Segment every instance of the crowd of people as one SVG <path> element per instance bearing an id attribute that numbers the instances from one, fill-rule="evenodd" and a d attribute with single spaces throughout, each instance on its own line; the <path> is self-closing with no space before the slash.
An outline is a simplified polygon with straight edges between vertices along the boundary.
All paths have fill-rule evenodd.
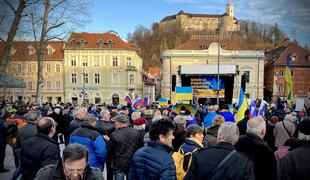
<path id="1" fill-rule="evenodd" d="M 103 179 L 114 180 L 171 179 L 276 179 L 310 179 L 310 108 L 300 111 L 295 111 L 294 106 L 285 107 L 279 99 L 274 105 L 265 109 L 264 115 L 251 117 L 249 110 L 246 111 L 242 120 L 235 122 L 235 114 L 239 109 L 230 110 L 228 105 L 205 104 L 197 107 L 196 112 L 192 112 L 184 106 L 178 111 L 171 105 L 162 108 L 155 104 L 133 109 L 130 105 L 124 106 L 90 105 L 92 104 L 76 105 L 65 103 L 53 104 L 48 103 L 41 105 L 34 104 L 22 105 L 17 103 L 1 105 L 0 118 L 0 173 L 9 172 L 4 163 L 6 147 L 11 146 L 14 155 L 15 169 L 11 179 L 14 180 L 20 178 L 24 180 L 40 179 Z M 64 144 L 65 147 L 61 153 L 59 144 Z M 102 175 L 105 169 L 106 176 Z"/>

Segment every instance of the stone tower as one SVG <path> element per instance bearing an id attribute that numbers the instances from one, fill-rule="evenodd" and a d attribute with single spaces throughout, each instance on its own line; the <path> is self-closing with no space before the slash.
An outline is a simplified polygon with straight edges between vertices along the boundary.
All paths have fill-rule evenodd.
<path id="1" fill-rule="evenodd" d="M 232 2 L 230 2 L 226 4 L 226 12 L 227 12 L 229 16 L 234 17 L 234 7 Z"/>

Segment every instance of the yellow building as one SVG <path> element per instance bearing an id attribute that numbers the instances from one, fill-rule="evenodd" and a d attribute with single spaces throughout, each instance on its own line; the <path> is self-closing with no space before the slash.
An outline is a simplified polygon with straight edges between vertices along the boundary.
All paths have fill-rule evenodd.
<path id="1" fill-rule="evenodd" d="M 184 31 L 203 30 L 215 31 L 217 29 L 215 28 L 220 28 L 224 31 L 231 32 L 240 31 L 240 24 L 238 20 L 234 17 L 234 8 L 233 3 L 227 3 L 226 6 L 226 12 L 222 14 L 197 14 L 185 13 L 184 11 L 180 11 L 177 15 L 167 16 L 159 23 L 160 27 L 173 26 L 179 25 Z"/>
<path id="2" fill-rule="evenodd" d="M 134 93 L 141 97 L 142 95 L 142 60 L 135 46 L 129 43 L 124 42 L 119 36 L 113 33 L 72 33 L 65 45 L 64 49 L 65 69 L 65 102 L 75 102 L 80 103 L 84 102 L 95 103 L 104 103 L 109 104 L 118 102 L 123 104 L 125 103 L 124 98 L 132 89 Z"/>
<path id="3" fill-rule="evenodd" d="M 9 100 L 12 101 L 21 100 L 25 102 L 35 102 L 36 98 L 37 75 L 38 71 L 36 48 L 35 47 L 35 42 L 31 41 L 15 41 L 11 50 L 11 56 L 8 67 L 8 74 L 14 77 L 23 81 L 27 88 L 0 88 L 0 95 L 1 99 Z M 56 103 L 64 100 L 64 87 L 63 78 L 64 74 L 63 59 L 63 49 L 64 42 L 58 41 L 52 41 L 48 42 L 44 52 L 43 71 L 44 84 L 43 93 L 43 102 L 49 102 Z"/>
<path id="4" fill-rule="evenodd" d="M 204 103 L 207 98 L 217 98 L 217 75 L 219 71 L 220 88 L 219 98 L 225 100 L 226 103 L 238 102 L 238 100 L 241 84 L 241 75 L 244 75 L 245 79 L 246 93 L 251 95 L 254 90 L 255 98 L 263 98 L 264 82 L 264 52 L 249 49 L 246 45 L 238 43 L 229 36 L 220 36 L 218 44 L 217 36 L 209 35 L 193 35 L 190 40 L 171 50 L 166 50 L 161 53 L 162 67 L 163 71 L 162 76 L 162 97 L 170 99 L 172 103 L 176 103 L 175 99 L 176 95 L 175 86 L 193 86 L 193 95 L 196 95 L 199 99 L 199 103 Z"/>

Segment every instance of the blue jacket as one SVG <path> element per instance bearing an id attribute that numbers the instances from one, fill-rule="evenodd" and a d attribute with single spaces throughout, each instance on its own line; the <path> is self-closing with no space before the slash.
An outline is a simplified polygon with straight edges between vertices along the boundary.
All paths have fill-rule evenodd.
<path id="1" fill-rule="evenodd" d="M 213 121 L 214 117 L 218 115 L 216 112 L 210 112 L 212 113 L 209 112 L 204 118 L 204 125 L 205 129 L 207 127 L 209 127 L 213 125 Z"/>
<path id="2" fill-rule="evenodd" d="M 225 122 L 235 122 L 235 119 L 232 113 L 228 111 L 227 112 L 225 111 L 221 111 L 219 114 L 223 116 L 225 120 Z"/>
<path id="3" fill-rule="evenodd" d="M 106 160 L 106 155 L 107 151 L 106 144 L 102 136 L 96 131 L 95 131 L 93 127 L 87 123 L 84 122 L 81 126 L 81 127 L 75 130 L 71 135 L 69 143 L 71 144 L 74 143 L 78 143 L 84 146 L 88 151 L 88 161 L 89 165 L 93 167 L 100 168 L 100 169 L 103 167 Z"/>
<path id="4" fill-rule="evenodd" d="M 174 162 L 170 153 L 172 149 L 166 145 L 159 142 L 154 141 L 150 141 L 146 146 L 140 149 L 134 154 L 133 159 L 129 173 L 129 180 L 152 180 L 157 179 L 172 180 L 176 180 L 176 170 Z"/>

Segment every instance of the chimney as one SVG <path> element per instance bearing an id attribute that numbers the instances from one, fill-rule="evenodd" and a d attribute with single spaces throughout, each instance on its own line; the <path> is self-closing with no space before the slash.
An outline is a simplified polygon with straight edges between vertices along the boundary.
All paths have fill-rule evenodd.
<path id="1" fill-rule="evenodd" d="M 288 37 L 284 39 L 283 42 L 283 46 L 287 47 L 288 46 L 290 41 Z"/>

